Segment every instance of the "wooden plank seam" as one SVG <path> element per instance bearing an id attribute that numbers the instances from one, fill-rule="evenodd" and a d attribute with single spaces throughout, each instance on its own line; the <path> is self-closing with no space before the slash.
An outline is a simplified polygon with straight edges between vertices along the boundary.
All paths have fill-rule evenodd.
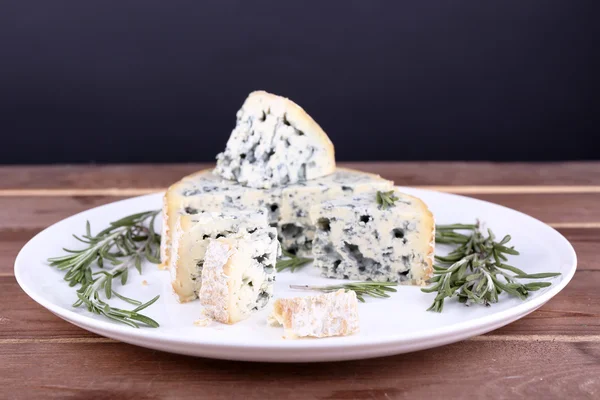
<path id="1" fill-rule="evenodd" d="M 573 194 L 600 193 L 600 186 L 587 185 L 577 186 L 553 186 L 537 185 L 533 186 L 515 185 L 498 185 L 482 186 L 470 185 L 466 186 L 456 185 L 418 185 L 413 187 L 419 189 L 423 189 L 460 194 Z M 130 188 L 103 188 L 85 189 L 81 188 L 65 189 L 56 188 L 50 189 L 0 189 L 0 197 L 38 196 L 42 197 L 71 196 L 133 196 L 149 194 L 166 190 L 160 187 L 152 188 Z"/>

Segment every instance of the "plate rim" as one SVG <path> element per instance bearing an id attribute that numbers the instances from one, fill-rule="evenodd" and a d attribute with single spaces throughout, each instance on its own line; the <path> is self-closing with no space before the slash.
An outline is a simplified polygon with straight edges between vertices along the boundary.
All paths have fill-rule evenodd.
<path id="1" fill-rule="evenodd" d="M 557 230 L 536 218 L 505 206 L 472 197 L 432 190 L 403 186 L 396 186 L 399 190 L 407 189 L 414 191 L 449 196 L 503 208 L 535 223 L 543 225 L 545 229 L 551 230 L 564 244 L 570 261 L 567 274 L 563 274 L 560 281 L 556 282 L 544 292 L 535 297 L 502 311 L 469 320 L 416 332 L 387 334 L 367 341 L 356 340 L 352 336 L 317 340 L 302 340 L 274 341 L 266 343 L 252 344 L 237 342 L 224 342 L 217 339 L 200 336 L 193 338 L 182 338 L 172 334 L 161 333 L 157 335 L 155 330 L 136 329 L 89 317 L 55 304 L 39 295 L 25 283 L 21 275 L 26 269 L 22 260 L 43 233 L 68 220 L 77 218 L 84 213 L 120 203 L 142 201 L 146 198 L 159 197 L 165 192 L 160 192 L 137 196 L 112 202 L 85 210 L 58 221 L 39 232 L 24 245 L 15 259 L 14 274 L 18 284 L 25 293 L 37 303 L 61 318 L 85 330 L 94 329 L 95 333 L 129 343 L 123 336 L 130 337 L 135 341 L 144 340 L 144 344 L 133 343 L 142 346 L 157 343 L 168 346 L 169 344 L 190 346 L 194 348 L 184 354 L 201 355 L 203 347 L 209 350 L 221 349 L 226 359 L 244 359 L 226 357 L 226 353 L 238 350 L 248 350 L 259 351 L 270 350 L 281 351 L 302 349 L 308 352 L 327 349 L 331 351 L 366 349 L 370 348 L 383 350 L 391 347 L 416 342 L 427 342 L 439 338 L 452 338 L 447 344 L 464 340 L 483 333 L 472 333 L 491 325 L 499 325 L 489 330 L 494 330 L 511 323 L 534 311 L 561 292 L 571 281 L 577 269 L 577 255 L 571 243 Z M 330 355 L 323 354 L 325 360 L 335 360 L 343 358 Z M 436 347 L 444 344 L 421 347 L 422 348 Z M 261 359 L 260 357 L 251 357 L 246 360 Z M 355 359 L 367 357 L 350 357 L 345 359 Z M 397 354 L 405 351 L 395 351 L 390 354 Z"/>

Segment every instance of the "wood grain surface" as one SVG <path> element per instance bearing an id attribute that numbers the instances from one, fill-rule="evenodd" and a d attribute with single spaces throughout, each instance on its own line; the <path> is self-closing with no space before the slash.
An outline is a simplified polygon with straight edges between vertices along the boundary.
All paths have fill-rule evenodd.
<path id="1" fill-rule="evenodd" d="M 22 246 L 39 231 L 68 216 L 93 207 L 138 194 L 160 191 L 182 176 L 206 166 L 199 165 L 34 166 L 0 168 L 0 398 L 30 399 L 39 398 L 99 399 L 230 398 L 352 399 L 489 398 L 600 399 L 600 212 L 600 163 L 497 164 L 493 163 L 379 163 L 347 163 L 351 167 L 380 174 L 402 185 L 425 187 L 462 194 L 504 205 L 525 212 L 553 226 L 569 239 L 577 252 L 579 263 L 574 279 L 560 294 L 534 313 L 494 332 L 452 345 L 398 356 L 350 362 L 288 365 L 219 361 L 181 356 L 144 349 L 97 336 L 65 322 L 36 304 L 17 285 L 13 273 L 14 258 Z"/>
<path id="2" fill-rule="evenodd" d="M 559 186 L 600 186 L 600 171 L 596 166 L 590 167 L 590 163 L 582 162 L 558 163 L 512 163 L 508 164 L 484 162 L 349 162 L 339 163 L 339 167 L 348 167 L 379 174 L 388 179 L 394 180 L 398 185 L 417 186 Z M 3 166 L 0 170 L 0 190 L 52 189 L 56 190 L 75 189 L 107 189 L 111 188 L 130 189 L 162 189 L 184 176 L 202 169 L 211 168 L 213 164 L 202 164 L 150 165 L 145 164 L 131 165 L 64 165 L 42 166 Z"/>

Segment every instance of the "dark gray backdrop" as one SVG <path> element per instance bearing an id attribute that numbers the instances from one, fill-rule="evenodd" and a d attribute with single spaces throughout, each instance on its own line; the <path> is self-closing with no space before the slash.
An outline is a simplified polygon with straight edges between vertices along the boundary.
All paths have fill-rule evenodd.
<path id="1" fill-rule="evenodd" d="M 339 160 L 544 160 L 600 158 L 600 148 L 593 139 L 600 126 L 598 100 L 600 64 L 597 55 L 600 39 L 599 0 L 347 1 L 95 1 L 24 0 L 0 2 L 0 163 L 99 162 L 172 162 L 209 161 L 222 149 L 235 121 L 235 113 L 250 90 L 263 89 L 287 96 L 300 103 L 323 127 L 335 143 Z"/>

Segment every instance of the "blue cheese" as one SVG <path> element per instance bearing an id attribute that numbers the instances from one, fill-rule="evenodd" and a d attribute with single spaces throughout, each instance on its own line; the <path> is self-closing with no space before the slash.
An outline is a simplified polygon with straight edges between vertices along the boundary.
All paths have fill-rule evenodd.
<path id="1" fill-rule="evenodd" d="M 277 227 L 278 235 L 284 250 L 303 256 L 310 256 L 312 252 L 312 244 L 315 233 L 315 227 L 309 215 L 311 206 L 329 200 L 347 197 L 373 190 L 392 190 L 393 182 L 376 175 L 348 169 L 338 168 L 334 174 L 309 181 L 286 186 L 282 188 L 262 189 L 244 187 L 237 183 L 220 178 L 209 170 L 203 171 L 186 177 L 169 188 L 163 199 L 163 226 L 161 242 L 161 257 L 164 267 L 168 267 L 172 243 L 172 236 L 178 216 L 182 214 L 193 215 L 203 211 L 240 210 L 263 210 L 267 212 L 269 225 Z"/>
<path id="2" fill-rule="evenodd" d="M 280 216 L 278 224 L 278 231 L 282 247 L 292 253 L 310 257 L 315 231 L 314 225 L 309 215 L 311 207 L 324 201 L 351 196 L 373 190 L 392 190 L 393 182 L 376 175 L 348 169 L 338 168 L 334 174 L 321 178 L 283 188 L 282 194 Z"/>
<path id="3" fill-rule="evenodd" d="M 220 212 L 200 212 L 196 214 L 179 214 L 176 220 L 176 224 L 172 239 L 171 256 L 169 262 L 169 269 L 171 276 L 172 287 L 180 302 L 186 302 L 196 299 L 202 285 L 202 269 L 207 246 L 210 240 L 246 233 L 250 234 L 260 229 L 269 227 L 266 211 L 261 211 L 224 210 Z M 266 234 L 272 236 L 272 240 L 276 240 L 275 228 Z"/>
<path id="4" fill-rule="evenodd" d="M 421 285 L 432 276 L 432 266 L 434 246 L 435 229 L 433 216 L 425 204 L 418 198 L 401 193 L 396 190 L 395 194 L 398 198 L 394 206 L 382 210 L 376 203 L 376 191 L 324 202 L 311 208 L 311 219 L 317 230 L 313 246 L 314 265 L 321 270 L 323 276 L 331 278 L 400 282 Z"/>
<path id="5" fill-rule="evenodd" d="M 206 250 L 202 272 L 202 283 L 199 293 L 200 302 L 204 307 L 204 315 L 216 321 L 228 324 L 232 324 L 247 318 L 253 313 L 262 309 L 266 306 L 273 294 L 276 261 L 280 250 L 275 228 L 259 228 L 252 233 L 242 232 L 238 234 L 211 240 Z"/>
<path id="6" fill-rule="evenodd" d="M 284 249 L 303 256 L 310 255 L 314 233 L 314 227 L 309 216 L 310 207 L 323 201 L 356 194 L 374 189 L 381 190 L 391 190 L 393 183 L 376 175 L 348 169 L 338 168 L 334 174 L 306 182 L 290 185 L 283 188 L 259 189 L 244 187 L 239 184 L 218 177 L 209 170 L 202 171 L 184 178 L 169 188 L 163 198 L 163 224 L 161 242 L 161 257 L 164 267 L 168 267 L 172 241 L 171 237 L 179 214 L 193 214 L 203 211 L 219 211 L 225 209 L 236 210 L 266 210 L 270 226 L 277 226 L 280 240 Z"/>
<path id="7" fill-rule="evenodd" d="M 172 241 L 172 236 L 178 216 L 183 213 L 193 215 L 199 212 L 229 210 L 265 210 L 268 215 L 268 220 L 271 225 L 276 226 L 279 219 L 279 213 L 281 194 L 279 189 L 264 190 L 243 187 L 237 183 L 225 180 L 213 174 L 211 170 L 204 170 L 186 177 L 169 188 L 163 198 L 163 217 L 161 243 L 161 259 L 163 267 L 167 267 L 169 263 Z"/>
<path id="8" fill-rule="evenodd" d="M 268 188 L 288 185 L 321 177 L 333 173 L 335 169 L 334 147 L 329 138 L 317 123 L 299 106 L 289 99 L 262 91 L 257 91 L 250 94 L 238 112 L 236 124 L 227 143 L 225 151 L 218 154 L 215 172 L 223 178 L 235 181 L 245 186 L 259 188 Z"/>

